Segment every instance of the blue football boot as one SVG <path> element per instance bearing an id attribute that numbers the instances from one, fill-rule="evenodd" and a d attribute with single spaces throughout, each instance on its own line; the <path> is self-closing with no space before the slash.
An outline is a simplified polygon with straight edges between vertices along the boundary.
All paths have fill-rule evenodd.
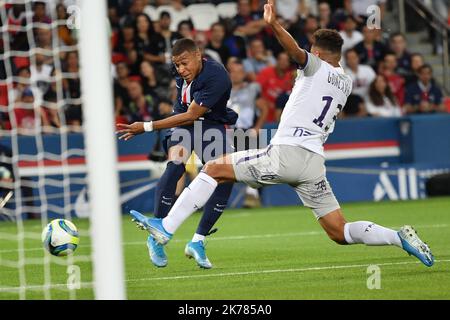
<path id="1" fill-rule="evenodd" d="M 203 242 L 203 241 L 192 242 L 192 241 L 188 243 L 187 244 L 185 248 L 185 255 L 190 259 L 194 258 L 197 264 L 202 268 L 208 269 L 212 268 L 212 265 L 206 255 L 205 250 L 205 246 Z"/>
<path id="2" fill-rule="evenodd" d="M 431 267 L 434 263 L 434 258 L 428 245 L 419 238 L 417 233 L 414 228 L 408 225 L 405 225 L 398 231 L 398 235 L 401 241 L 403 249 L 410 255 L 417 257 L 422 263 L 428 267 Z"/>
<path id="3" fill-rule="evenodd" d="M 156 218 L 148 218 L 143 215 L 135 210 L 131 210 L 130 213 L 133 218 L 132 221 L 134 221 L 141 229 L 146 230 L 153 236 L 157 243 L 164 245 L 174 236 L 165 230 L 162 224 L 162 219 Z"/>
<path id="4" fill-rule="evenodd" d="M 151 262 L 157 267 L 166 267 L 168 262 L 167 257 L 164 251 L 164 246 L 160 244 L 157 243 L 154 238 L 150 235 L 149 234 L 147 241 L 147 245 Z"/>

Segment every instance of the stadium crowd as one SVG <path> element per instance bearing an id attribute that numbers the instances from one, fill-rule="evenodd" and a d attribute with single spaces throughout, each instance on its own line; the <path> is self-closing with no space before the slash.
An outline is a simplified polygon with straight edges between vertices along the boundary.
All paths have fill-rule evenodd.
<path id="1" fill-rule="evenodd" d="M 214 59 L 224 64 L 230 72 L 234 88 L 228 104 L 240 114 L 237 127 L 258 129 L 267 122 L 277 122 L 291 90 L 297 69 L 262 19 L 262 7 L 266 1 L 252 0 L 226 1 L 108 0 L 112 60 L 111 69 L 114 79 L 114 107 L 117 122 L 149 121 L 170 115 L 176 95 L 173 67 L 171 61 L 171 48 L 175 41 L 183 37 L 194 39 L 207 59 Z M 396 117 L 416 113 L 445 112 L 444 93 L 433 79 L 433 70 L 421 54 L 407 51 L 407 38 L 401 33 L 388 33 L 382 28 L 373 30 L 367 26 L 366 8 L 373 4 L 380 5 L 382 18 L 388 4 L 386 0 L 342 1 L 278 0 L 277 5 L 278 15 L 284 26 L 302 47 L 308 49 L 311 45 L 312 34 L 319 28 L 331 28 L 339 30 L 344 40 L 342 65 L 354 80 L 353 91 L 340 117 Z M 25 5 L 6 4 L 0 17 L 0 27 L 8 25 L 8 31 L 0 34 L 0 55 L 10 54 L 10 60 L 0 59 L 0 129 L 11 129 L 13 121 L 24 133 L 36 127 L 38 119 L 44 131 L 51 132 L 65 124 L 76 132 L 82 123 L 82 111 L 79 72 L 80 65 L 77 50 L 77 31 L 65 23 L 71 18 L 66 8 L 76 1 L 67 0 L 58 2 L 52 15 L 47 2 L 33 1 L 31 18 Z M 214 14 L 206 15 L 200 11 L 199 2 L 213 7 L 219 19 L 214 19 Z M 8 93 L 7 76 L 13 74 L 13 90 Z M 62 21 L 55 30 L 51 30 L 51 22 L 56 19 Z M 8 103 L 14 103 L 14 120 L 8 110 Z M 31 20 L 35 23 L 29 32 L 24 28 Z M 205 28 L 202 24 L 208 21 L 211 17 L 211 23 Z M 36 48 L 31 55 L 24 54 L 32 48 Z M 202 19 L 196 18 L 197 12 Z"/>

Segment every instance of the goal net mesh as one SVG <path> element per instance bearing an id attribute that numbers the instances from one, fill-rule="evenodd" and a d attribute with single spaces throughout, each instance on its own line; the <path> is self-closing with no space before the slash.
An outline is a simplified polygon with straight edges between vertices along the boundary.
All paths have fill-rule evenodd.
<path id="1" fill-rule="evenodd" d="M 76 18 L 77 1 L 62 1 L 0 0 L 0 144 L 1 148 L 0 171 L 0 271 L 0 299 L 75 299 L 80 296 L 84 299 L 94 297 L 89 230 L 89 220 L 79 217 L 86 217 L 89 207 L 86 189 L 87 184 L 83 135 L 82 113 Z M 54 257 L 44 250 L 41 241 L 41 231 L 54 218 L 63 218 L 73 221 L 79 230 L 80 244 L 75 253 L 66 257 Z"/>

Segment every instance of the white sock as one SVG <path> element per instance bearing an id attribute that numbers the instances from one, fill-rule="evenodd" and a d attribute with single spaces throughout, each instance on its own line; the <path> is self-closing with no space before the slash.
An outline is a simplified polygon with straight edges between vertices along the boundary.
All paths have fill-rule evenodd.
<path id="1" fill-rule="evenodd" d="M 167 217 L 163 218 L 162 224 L 166 231 L 173 234 L 186 219 L 194 212 L 198 209 L 202 208 L 208 200 L 218 185 L 217 181 L 203 172 L 200 172 L 197 177 L 193 180 L 189 186 L 185 188 L 169 212 Z"/>
<path id="2" fill-rule="evenodd" d="M 386 228 L 369 221 L 356 221 L 358 222 L 346 223 L 344 227 L 344 233 L 345 239 L 348 244 L 364 244 L 372 246 L 391 245 L 395 245 L 401 248 L 402 246 L 400 239 L 396 231 L 388 228 Z"/>
<path id="3" fill-rule="evenodd" d="M 205 237 L 205 236 L 200 234 L 195 233 L 192 239 L 192 242 L 196 242 L 203 241 L 204 243 Z"/>
<path id="4" fill-rule="evenodd" d="M 259 195 L 258 190 L 249 186 L 247 186 L 246 189 L 246 195 L 249 195 L 259 199 Z"/>

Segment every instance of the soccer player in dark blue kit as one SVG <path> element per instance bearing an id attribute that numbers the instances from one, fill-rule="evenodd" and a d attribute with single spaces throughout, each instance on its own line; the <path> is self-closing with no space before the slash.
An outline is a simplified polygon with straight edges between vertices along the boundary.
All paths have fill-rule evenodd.
<path id="1" fill-rule="evenodd" d="M 171 128 L 170 133 L 166 140 L 168 163 L 165 171 L 160 179 L 156 188 L 154 214 L 157 219 L 166 217 L 174 202 L 176 186 L 178 181 L 185 171 L 185 164 L 194 149 L 203 163 L 233 151 L 226 136 L 226 126 L 235 124 L 238 116 L 235 112 L 226 107 L 231 91 L 231 82 L 228 74 L 223 65 L 212 60 L 203 59 L 200 50 L 191 39 L 180 39 L 174 45 L 172 51 L 172 61 L 178 74 L 176 81 L 178 93 L 173 115 L 162 120 L 147 122 L 137 122 L 130 124 L 118 124 L 119 139 L 129 140 L 136 135 L 151 131 Z M 214 194 L 204 208 L 204 212 L 193 239 L 185 246 L 185 253 L 189 258 L 194 258 L 199 266 L 203 268 L 212 268 L 211 264 L 205 253 L 204 240 L 225 208 L 232 189 L 233 183 L 226 183 L 217 188 Z M 158 244 L 150 234 L 147 241 L 151 262 L 158 267 L 166 267 L 167 259 L 163 246 Z M 131 214 L 136 221 L 142 220 L 143 215 L 132 209 Z M 212 142 L 207 136 L 215 136 Z M 208 134 L 203 139 L 203 135 L 210 130 Z M 212 143 L 217 148 L 210 148 Z"/>

